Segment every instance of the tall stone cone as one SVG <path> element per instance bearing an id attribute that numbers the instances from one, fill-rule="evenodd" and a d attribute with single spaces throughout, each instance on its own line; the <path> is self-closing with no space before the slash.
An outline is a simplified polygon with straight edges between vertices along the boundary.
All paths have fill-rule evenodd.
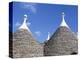
<path id="1" fill-rule="evenodd" d="M 12 38 L 10 38 L 10 42 L 11 40 L 12 42 L 11 46 L 13 46 L 9 48 L 13 50 L 10 50 L 11 53 L 10 54 L 11 57 L 14 58 L 20 58 L 33 57 L 43 56 L 43 48 L 40 44 L 40 43 L 36 41 L 36 40 L 33 36 L 31 32 L 29 30 L 25 29 L 21 28 L 23 29 L 19 29 L 14 33 L 12 33 Z M 10 34 L 10 36 L 11 36 L 11 35 Z"/>
<path id="2" fill-rule="evenodd" d="M 54 34 L 53 36 L 52 34 L 52 38 L 51 36 L 50 40 L 47 41 L 44 46 L 44 55 L 47 56 L 51 56 L 62 55 L 66 55 L 77 54 L 78 52 L 78 45 L 77 36 L 76 38 L 75 34 L 72 33 L 68 28 L 64 27 L 59 27 Z"/>
<path id="3" fill-rule="evenodd" d="M 42 56 L 43 54 L 42 48 L 40 44 L 38 44 L 40 43 L 36 41 L 30 33 L 26 30 L 21 30 L 19 31 L 15 33 L 14 32 L 13 39 L 13 57 L 33 57 Z"/>
<path id="4" fill-rule="evenodd" d="M 48 41 L 45 43 L 44 48 L 44 55 L 47 56 L 53 56 L 62 55 L 66 55 L 77 54 L 78 52 L 78 40 L 76 35 L 71 31 L 69 27 L 67 27 L 67 25 L 65 23 L 63 24 L 58 28 Z M 64 25 L 66 26 L 61 26 Z M 65 22 L 64 20 L 63 22 Z"/>

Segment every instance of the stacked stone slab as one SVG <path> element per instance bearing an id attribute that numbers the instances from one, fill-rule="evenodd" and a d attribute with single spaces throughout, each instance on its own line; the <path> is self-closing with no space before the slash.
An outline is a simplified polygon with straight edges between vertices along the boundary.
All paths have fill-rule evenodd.
<path id="1" fill-rule="evenodd" d="M 23 23 L 15 33 L 9 32 L 9 56 L 13 58 L 22 58 L 33 57 L 48 56 L 53 56 L 64 55 L 77 54 L 78 52 L 78 40 L 76 34 L 70 30 L 70 29 L 66 23 L 64 18 L 65 14 L 63 12 L 62 15 L 62 22 L 60 26 L 51 37 L 50 37 L 49 33 L 48 36 L 47 40 L 43 43 L 40 44 L 37 40 L 36 42 L 36 40 L 32 35 L 32 34 L 28 27 L 26 23 L 27 20 L 28 22 L 28 17 L 25 13 L 24 18 L 24 22 Z"/>
<path id="2" fill-rule="evenodd" d="M 77 54 L 78 52 L 78 41 L 76 36 L 73 32 L 72 33 L 70 29 L 64 26 L 60 26 L 56 31 L 51 37 L 50 40 L 49 39 L 46 43 L 45 41 L 44 50 L 44 56 L 53 56 L 64 55 Z"/>
<path id="3" fill-rule="evenodd" d="M 40 43 L 36 41 L 33 37 L 31 33 L 26 30 L 18 30 L 17 32 L 13 33 L 13 38 L 10 39 L 10 42 L 12 39 L 12 47 L 10 47 L 10 53 L 11 51 L 10 56 L 10 57 L 15 58 L 20 58 L 33 57 L 43 56 L 43 48 L 40 44 Z"/>

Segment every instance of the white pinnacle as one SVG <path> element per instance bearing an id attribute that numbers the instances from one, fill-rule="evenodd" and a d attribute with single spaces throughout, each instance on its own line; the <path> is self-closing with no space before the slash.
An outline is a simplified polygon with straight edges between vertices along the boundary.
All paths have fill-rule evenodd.
<path id="1" fill-rule="evenodd" d="M 63 11 L 62 13 L 62 21 L 60 26 L 65 26 L 69 28 L 70 27 L 66 24 L 65 20 L 64 16 L 65 18 L 65 15 Z"/>
<path id="2" fill-rule="evenodd" d="M 48 31 L 48 35 L 47 40 L 51 39 L 50 38 L 50 33 Z"/>
<path id="3" fill-rule="evenodd" d="M 27 20 L 28 22 L 28 18 L 26 14 L 24 16 L 24 20 L 22 24 L 19 28 L 20 29 L 25 29 L 29 31 L 30 31 L 26 23 Z"/>

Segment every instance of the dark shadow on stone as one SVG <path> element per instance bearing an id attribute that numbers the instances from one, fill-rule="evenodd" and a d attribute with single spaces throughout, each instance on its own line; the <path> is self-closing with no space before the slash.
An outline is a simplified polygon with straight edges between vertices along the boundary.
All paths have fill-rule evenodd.
<path id="1" fill-rule="evenodd" d="M 71 55 L 75 55 L 79 53 L 76 52 L 72 52 Z"/>
<path id="2" fill-rule="evenodd" d="M 45 41 L 44 44 L 43 49 L 44 47 L 43 52 L 44 57 L 45 56 L 49 56 L 48 53 L 47 49 L 48 49 L 47 41 Z"/>
<path id="3" fill-rule="evenodd" d="M 9 34 L 9 57 L 13 58 L 13 35 L 10 31 Z"/>

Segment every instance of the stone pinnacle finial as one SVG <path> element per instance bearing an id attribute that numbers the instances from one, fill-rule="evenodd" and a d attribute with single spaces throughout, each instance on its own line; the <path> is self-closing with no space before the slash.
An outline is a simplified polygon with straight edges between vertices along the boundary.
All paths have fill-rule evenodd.
<path id="1" fill-rule="evenodd" d="M 50 33 L 48 31 L 48 35 L 47 40 L 51 39 L 50 38 Z"/>
<path id="2" fill-rule="evenodd" d="M 69 28 L 65 21 L 65 15 L 63 11 L 62 13 L 62 21 L 60 26 L 65 26 Z"/>
<path id="3" fill-rule="evenodd" d="M 28 21 L 28 17 L 25 13 L 24 18 L 24 20 L 22 24 L 19 28 L 20 29 L 25 29 L 29 31 L 30 31 L 26 23 Z"/>

